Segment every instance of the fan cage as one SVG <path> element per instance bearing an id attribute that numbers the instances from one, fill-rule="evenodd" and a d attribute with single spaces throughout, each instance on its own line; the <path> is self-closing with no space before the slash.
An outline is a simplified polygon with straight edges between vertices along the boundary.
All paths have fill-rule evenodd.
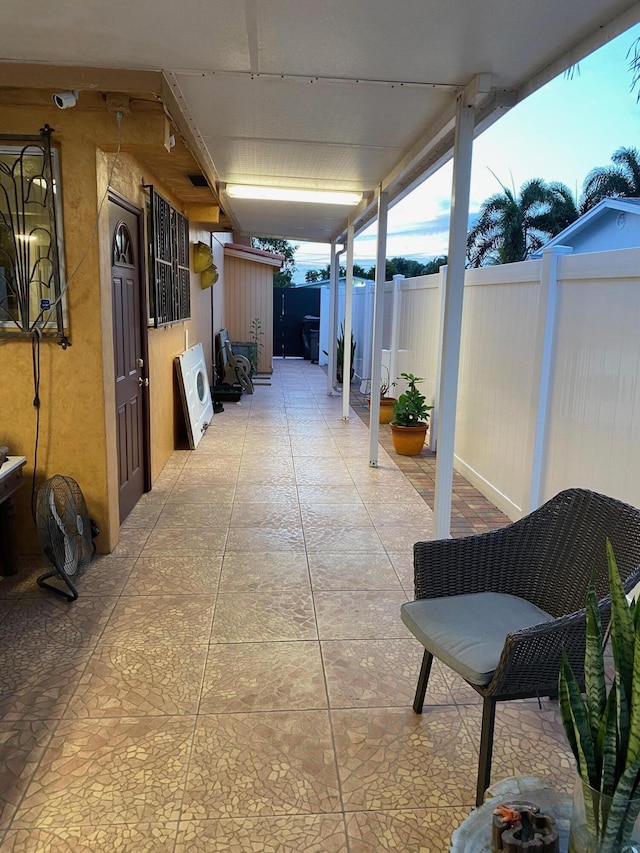
<path id="1" fill-rule="evenodd" d="M 91 532 L 91 524 L 83 495 L 76 481 L 69 476 L 55 475 L 42 484 L 38 491 L 36 509 L 36 521 L 38 536 L 44 555 L 56 570 L 61 570 L 70 577 L 82 574 L 90 564 L 93 551 Z"/>

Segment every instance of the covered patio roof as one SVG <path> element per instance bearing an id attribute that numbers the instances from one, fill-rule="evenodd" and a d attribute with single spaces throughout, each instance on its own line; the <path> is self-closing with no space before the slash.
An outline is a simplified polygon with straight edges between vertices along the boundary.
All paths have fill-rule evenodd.
<path id="1" fill-rule="evenodd" d="M 483 4 L 460 0 L 404 0 L 396 5 L 385 0 L 243 0 L 191 0 L 159 6 L 154 0 L 114 0 L 108 4 L 88 4 L 81 0 L 33 1 L 27 15 L 18 0 L 5 0 L 0 35 L 0 86 L 33 85 L 39 69 L 41 84 L 80 90 L 145 90 L 158 95 L 195 154 L 237 235 L 271 235 L 297 240 L 344 241 L 349 220 L 357 232 L 376 216 L 375 192 L 381 188 L 391 205 L 452 156 L 457 95 L 464 89 L 475 107 L 476 135 L 502 113 L 570 65 L 640 20 L 640 3 L 624 0 L 496 0 Z M 231 199 L 226 190 L 232 184 L 355 191 L 363 195 L 358 209 L 334 205 Z M 34 63 L 27 75 L 17 76 L 15 63 Z M 127 70 L 136 76 L 114 75 L 109 69 Z"/>

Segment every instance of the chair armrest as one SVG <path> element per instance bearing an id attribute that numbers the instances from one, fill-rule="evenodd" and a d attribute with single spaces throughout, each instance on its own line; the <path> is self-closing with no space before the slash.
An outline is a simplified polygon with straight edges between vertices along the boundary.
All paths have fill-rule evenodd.
<path id="1" fill-rule="evenodd" d="M 520 521 L 498 530 L 463 538 L 417 542 L 414 546 L 414 579 L 416 599 L 482 592 L 496 592 L 528 597 L 526 593 L 527 580 L 534 573 L 539 560 L 537 550 L 531 544 L 532 530 L 535 526 L 535 519 L 529 516 Z"/>
<path id="2" fill-rule="evenodd" d="M 586 618 L 584 609 L 572 614 L 507 635 L 501 657 L 490 684 L 482 690 L 483 695 L 492 695 L 497 697 L 542 696 L 557 694 L 558 678 L 563 649 L 566 653 L 579 684 L 584 686 L 584 663 L 586 632 Z M 607 602 L 601 604 L 601 615 L 606 625 L 608 621 L 610 608 Z"/>

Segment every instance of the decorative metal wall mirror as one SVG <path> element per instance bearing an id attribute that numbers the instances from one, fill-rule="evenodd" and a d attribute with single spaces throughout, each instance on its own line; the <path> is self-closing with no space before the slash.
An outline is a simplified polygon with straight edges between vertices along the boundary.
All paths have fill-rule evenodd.
<path id="1" fill-rule="evenodd" d="M 60 181 L 58 153 L 50 144 L 51 129 L 47 124 L 37 136 L 0 135 L 0 337 L 31 336 L 37 331 L 44 337 L 57 337 L 65 346 L 66 302 L 63 288 Z"/>

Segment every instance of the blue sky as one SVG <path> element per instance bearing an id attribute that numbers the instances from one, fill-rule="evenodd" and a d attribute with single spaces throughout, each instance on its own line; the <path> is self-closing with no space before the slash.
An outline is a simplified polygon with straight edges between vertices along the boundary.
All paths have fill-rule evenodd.
<path id="1" fill-rule="evenodd" d="M 500 190 L 500 183 L 517 190 L 528 178 L 539 177 L 547 181 L 562 181 L 579 195 L 585 176 L 593 167 L 609 164 L 611 155 L 620 146 L 640 148 L 640 105 L 631 89 L 632 78 L 627 51 L 640 34 L 639 24 L 580 62 L 572 78 L 562 74 L 506 114 L 476 140 L 473 155 L 470 213 L 476 213 L 484 199 Z M 424 261 L 447 252 L 451 167 L 449 163 L 389 211 L 387 257 L 402 256 Z M 305 270 L 326 265 L 329 259 L 329 247 L 325 244 L 302 243 L 296 255 L 297 270 L 294 281 L 304 281 Z M 371 266 L 375 255 L 376 227 L 375 223 L 355 240 L 355 261 L 364 266 Z"/>

